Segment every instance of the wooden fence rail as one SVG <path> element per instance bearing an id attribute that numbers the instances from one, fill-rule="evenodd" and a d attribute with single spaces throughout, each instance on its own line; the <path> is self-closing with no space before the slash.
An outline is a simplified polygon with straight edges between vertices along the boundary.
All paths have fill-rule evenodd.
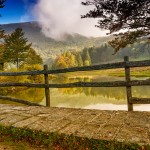
<path id="1" fill-rule="evenodd" d="M 45 89 L 46 105 L 46 106 L 50 107 L 50 89 L 48 88 L 64 88 L 83 87 L 126 87 L 128 109 L 128 111 L 133 111 L 133 104 L 150 104 L 150 98 L 138 98 L 132 97 L 132 86 L 146 86 L 150 85 L 150 80 L 132 80 L 131 82 L 130 75 L 130 68 L 133 67 L 141 67 L 150 66 L 150 60 L 140 61 L 129 61 L 129 60 L 128 56 L 124 57 L 124 62 L 122 62 L 107 64 L 98 65 L 82 67 L 77 67 L 61 69 L 53 70 L 48 70 L 48 67 L 45 65 L 43 70 L 39 71 L 19 72 L 0 72 L 0 76 L 14 76 L 33 75 L 44 75 L 44 77 L 45 83 L 41 84 L 37 83 L 9 83 L 11 82 L 0 83 L 0 87 L 7 87 L 14 86 L 25 87 L 29 87 L 44 88 Z M 56 74 L 72 72 L 83 71 L 103 70 L 108 69 L 116 69 L 119 68 L 124 68 L 125 70 L 125 81 L 102 82 L 79 82 L 63 84 L 49 84 L 48 74 Z M 12 98 L 4 96 L 0 96 L 0 99 L 12 101 L 21 103 L 29 105 L 34 105 L 38 106 L 39 104 L 32 103 L 28 101 Z"/>

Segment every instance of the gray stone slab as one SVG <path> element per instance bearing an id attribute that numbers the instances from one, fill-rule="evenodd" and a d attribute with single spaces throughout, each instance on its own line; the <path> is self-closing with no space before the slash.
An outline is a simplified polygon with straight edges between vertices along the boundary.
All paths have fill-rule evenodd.
<path id="1" fill-rule="evenodd" d="M 21 116 L 28 117 L 32 117 L 33 115 L 29 113 L 27 112 L 29 111 L 25 111 L 21 110 L 22 111 L 16 110 L 14 110 L 10 113 L 13 114 L 18 115 L 19 114 Z"/>
<path id="2" fill-rule="evenodd" d="M 45 132 L 57 132 L 69 124 L 71 122 L 68 120 L 63 119 L 61 120 L 51 120 L 44 118 L 40 118 L 40 119 L 32 124 L 30 124 L 29 123 L 28 128 L 36 130 L 41 130 Z"/>
<path id="3" fill-rule="evenodd" d="M 39 117 L 37 117 L 33 116 L 33 117 L 26 119 L 22 121 L 20 121 L 14 124 L 13 126 L 16 127 L 20 127 L 18 128 L 22 127 L 25 127 L 29 125 L 29 124 L 33 124 L 34 123 L 38 120 L 39 120 Z"/>
<path id="4" fill-rule="evenodd" d="M 100 126 L 101 125 L 94 124 L 96 125 L 90 124 L 85 124 L 84 126 L 80 127 L 80 128 L 76 134 L 77 136 L 90 138 L 94 138 L 96 137 L 94 136 L 99 134 Z"/>
<path id="5" fill-rule="evenodd" d="M 25 119 L 25 117 L 17 115 L 7 114 L 3 114 L 5 115 L 0 116 L 1 119 L 1 117 L 4 119 L 0 120 L 0 124 L 7 126 L 13 125 L 13 124 Z"/>
<path id="6" fill-rule="evenodd" d="M 8 117 L 12 116 L 12 114 L 1 114 L 0 117 L 0 121 Z"/>
<path id="7" fill-rule="evenodd" d="M 9 113 L 13 112 L 13 110 L 12 110 L 8 108 L 9 109 L 2 109 L 0 110 L 0 114 Z"/>
<path id="8" fill-rule="evenodd" d="M 116 134 L 120 128 L 120 126 L 118 125 L 111 124 L 105 123 L 107 124 L 101 125 L 100 131 L 99 129 L 99 134 L 94 136 L 96 137 L 95 138 L 99 139 L 110 140 L 114 140 L 116 135 Z"/>
<path id="9" fill-rule="evenodd" d="M 45 132 L 55 132 L 67 134 L 73 134 L 80 137 L 85 137 L 104 140 L 116 140 L 121 142 L 125 141 L 126 142 L 132 142 L 142 144 L 150 144 L 150 112 L 137 112 L 115 111 L 103 111 L 95 110 L 75 109 L 59 108 L 37 107 L 16 106 L 4 105 L 0 105 L 0 124 L 7 126 L 11 126 L 10 125 L 21 128 L 27 127 L 33 130 L 41 130 Z"/>
<path id="10" fill-rule="evenodd" d="M 129 142 L 141 144 L 146 144 L 146 143 L 150 144 L 150 137 L 148 132 L 148 128 L 146 127 L 134 124 L 130 125 L 125 124 L 120 130 L 116 137 L 114 138 L 117 140 L 119 140 Z"/>
<path id="11" fill-rule="evenodd" d="M 63 129 L 59 130 L 59 133 L 70 134 L 78 135 L 77 134 L 79 135 L 80 131 L 80 130 L 84 125 L 85 124 L 81 124 L 73 123 L 74 124 L 69 124 L 65 127 Z"/>

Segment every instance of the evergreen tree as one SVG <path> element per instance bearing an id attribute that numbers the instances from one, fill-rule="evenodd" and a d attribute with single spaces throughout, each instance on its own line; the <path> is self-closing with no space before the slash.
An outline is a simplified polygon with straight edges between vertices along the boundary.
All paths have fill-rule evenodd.
<path id="1" fill-rule="evenodd" d="M 76 58 L 74 54 L 72 52 L 69 58 L 68 56 L 69 61 L 67 62 L 69 62 L 69 66 L 67 67 L 73 67 L 77 66 Z"/>
<path id="2" fill-rule="evenodd" d="M 4 48 L 3 44 L 0 44 L 0 70 L 3 70 L 4 68 L 4 61 L 3 56 Z M 0 30 L 0 39 L 3 39 L 5 36 L 5 31 L 1 29 Z M 3 8 L 4 6 L 4 2 L 7 0 L 0 0 L 0 8 Z M 1 15 L 0 14 L 0 16 L 1 16 Z"/>
<path id="3" fill-rule="evenodd" d="M 90 62 L 87 60 L 84 61 L 84 66 L 90 66 Z"/>
<path id="4" fill-rule="evenodd" d="M 70 51 L 67 51 L 65 55 L 65 57 L 66 57 L 70 58 L 72 54 Z"/>
<path id="5" fill-rule="evenodd" d="M 80 67 L 83 66 L 83 61 L 80 53 L 78 53 L 76 58 L 78 66 Z"/>
<path id="6" fill-rule="evenodd" d="M 3 44 L 0 44 L 0 70 L 3 70 L 4 68 L 4 59 L 3 55 L 4 51 L 4 47 Z"/>
<path id="7" fill-rule="evenodd" d="M 4 6 L 4 2 L 7 0 L 0 0 L 0 8 L 3 8 Z M 0 16 L 1 16 L 1 15 L 0 14 Z"/>
<path id="8" fill-rule="evenodd" d="M 91 65 L 91 60 L 90 55 L 88 50 L 86 50 L 85 56 L 84 65 L 87 66 Z"/>
<path id="9" fill-rule="evenodd" d="M 4 2 L 7 0 L 0 0 L 0 8 L 3 8 L 4 6 Z"/>
<path id="10" fill-rule="evenodd" d="M 33 48 L 29 48 L 31 49 L 28 51 L 27 57 L 24 62 L 24 64 L 31 65 L 38 64 L 42 64 L 43 62 L 42 57 L 41 59 L 40 54 L 39 56 Z"/>
<path id="11" fill-rule="evenodd" d="M 5 36 L 5 31 L 1 29 L 0 30 L 0 39 L 1 39 L 5 38 L 6 34 Z"/>
<path id="12" fill-rule="evenodd" d="M 24 37 L 24 33 L 21 28 L 17 28 L 14 32 L 7 36 L 4 40 L 5 51 L 4 52 L 4 58 L 11 62 L 15 62 L 17 66 L 18 69 L 19 67 L 19 63 L 23 61 L 24 61 L 27 56 L 27 54 L 30 48 L 31 48 L 31 44 L 27 44 L 28 40 Z"/>
<path id="13" fill-rule="evenodd" d="M 2 44 L 0 44 L 0 70 L 3 70 L 4 68 L 4 64 L 5 60 L 4 59 L 4 54 L 3 56 L 4 52 L 4 45 Z M 0 40 L 4 38 L 5 38 L 5 31 L 0 29 Z"/>

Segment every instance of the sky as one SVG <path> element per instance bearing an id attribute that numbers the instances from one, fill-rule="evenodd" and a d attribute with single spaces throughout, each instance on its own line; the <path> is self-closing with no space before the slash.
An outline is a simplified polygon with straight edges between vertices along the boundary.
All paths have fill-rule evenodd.
<path id="1" fill-rule="evenodd" d="M 81 15 L 82 15 L 86 14 L 89 10 L 93 9 L 93 6 L 88 6 L 88 7 L 81 5 L 81 2 L 86 0 L 6 0 L 4 8 L 0 9 L 0 13 L 3 17 L 0 17 L 0 24 L 18 23 L 21 22 L 38 21 L 41 27 L 41 31 L 48 37 L 51 37 L 55 39 L 61 40 L 64 34 L 69 33 L 69 34 L 78 33 L 82 35 L 87 36 L 97 37 L 104 36 L 106 35 L 106 31 L 100 29 L 95 27 L 97 23 L 98 19 L 81 19 Z"/>
<path id="2" fill-rule="evenodd" d="M 37 2 L 37 0 L 6 0 L 5 5 L 5 7 L 1 9 L 0 8 L 0 13 L 2 16 L 0 19 L 0 24 L 4 24 L 13 23 L 22 22 L 31 21 L 35 20 L 34 16 L 32 14 L 32 10 L 34 6 Z"/>

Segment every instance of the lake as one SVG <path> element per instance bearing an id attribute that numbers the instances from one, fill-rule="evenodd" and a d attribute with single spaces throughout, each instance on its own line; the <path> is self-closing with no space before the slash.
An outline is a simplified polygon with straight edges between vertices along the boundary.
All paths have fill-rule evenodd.
<path id="1" fill-rule="evenodd" d="M 72 88 L 54 89 L 50 89 L 51 105 L 53 107 L 57 107 L 76 108 L 89 109 L 110 110 L 127 110 L 126 90 L 127 89 L 122 87 L 108 88 L 99 88 L 91 87 L 83 88 L 79 87 L 81 88 Z M 33 101 L 31 102 L 36 102 L 40 104 L 44 105 L 46 104 L 45 99 L 44 93 L 44 89 L 31 88 L 27 88 L 23 90 L 20 89 L 22 88 L 18 88 L 18 92 L 13 93 L 8 95 L 10 96 L 23 99 Z M 64 78 L 54 79 L 49 82 L 54 83 L 60 83 L 58 84 L 76 82 L 78 81 L 93 82 L 99 81 L 98 82 L 104 81 L 102 82 L 109 81 L 118 81 L 116 80 L 122 81 L 125 79 L 121 77 L 102 77 L 102 76 L 94 79 L 86 78 Z M 133 97 L 144 98 L 150 98 L 150 86 L 143 86 L 141 87 L 132 87 L 132 91 Z M 150 111 L 150 105 L 134 105 L 134 110 L 143 111 Z M 2 100 L 1 99 L 0 103 L 9 103 Z M 147 78 L 140 78 L 141 80 Z M 136 78 L 131 78 L 134 79 L 138 79 Z"/>

